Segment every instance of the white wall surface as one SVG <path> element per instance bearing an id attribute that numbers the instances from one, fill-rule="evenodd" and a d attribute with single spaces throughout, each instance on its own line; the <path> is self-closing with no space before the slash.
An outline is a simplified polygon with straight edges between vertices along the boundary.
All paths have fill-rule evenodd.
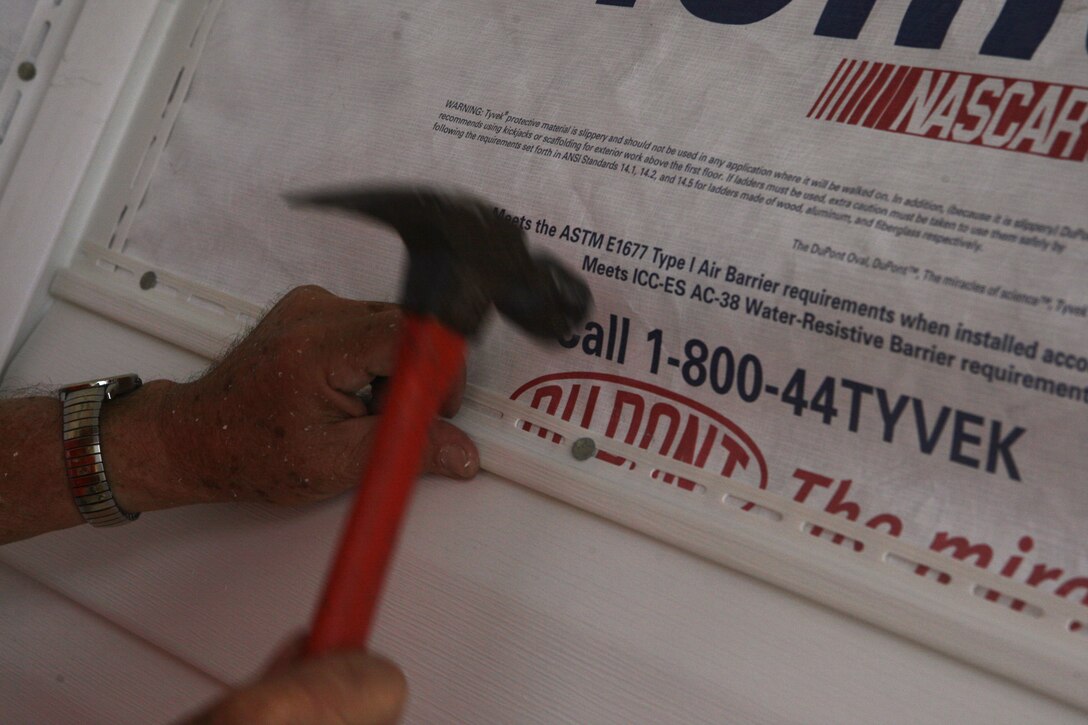
<path id="1" fill-rule="evenodd" d="M 4 654 L 0 662 L 0 718 L 10 723 L 166 722 L 192 710 L 194 704 L 213 697 L 223 689 L 220 683 L 108 622 L 79 603 L 6 566 L 0 564 L 0 589 L 4 619 Z"/>

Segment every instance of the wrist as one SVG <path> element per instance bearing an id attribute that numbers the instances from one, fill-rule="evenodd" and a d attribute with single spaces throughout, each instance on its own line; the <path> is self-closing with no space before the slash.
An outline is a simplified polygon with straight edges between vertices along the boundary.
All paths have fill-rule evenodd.
<path id="1" fill-rule="evenodd" d="M 0 400 L 0 429 L 8 433 L 0 442 L 0 459 L 4 464 L 0 469 L 0 544 L 16 541 L 57 529 L 78 525 L 83 521 L 74 504 L 66 476 L 61 438 L 61 404 L 54 396 Z"/>
<path id="2" fill-rule="evenodd" d="M 142 512 L 162 509 L 196 502 L 193 497 L 193 489 L 182 472 L 173 463 L 173 453 L 167 432 L 165 408 L 169 390 L 177 384 L 164 380 L 150 381 L 134 393 L 106 403 L 101 411 L 101 435 L 104 464 L 116 503 L 126 512 Z"/>

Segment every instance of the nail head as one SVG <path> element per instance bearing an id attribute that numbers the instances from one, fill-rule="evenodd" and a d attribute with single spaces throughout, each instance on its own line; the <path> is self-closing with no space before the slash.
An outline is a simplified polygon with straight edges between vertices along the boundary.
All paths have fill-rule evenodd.
<path id="1" fill-rule="evenodd" d="M 572 454 L 575 459 L 579 461 L 584 461 L 594 456 L 596 452 L 596 445 L 592 438 L 584 437 L 575 441 L 572 447 Z"/>

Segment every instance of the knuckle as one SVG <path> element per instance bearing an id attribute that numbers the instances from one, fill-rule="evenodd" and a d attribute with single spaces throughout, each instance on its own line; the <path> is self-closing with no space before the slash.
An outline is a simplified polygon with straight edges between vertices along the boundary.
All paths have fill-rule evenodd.
<path id="1" fill-rule="evenodd" d="M 364 686 L 360 689 L 367 693 L 367 698 L 376 720 L 386 721 L 396 719 L 403 709 L 408 697 L 408 684 L 405 675 L 394 663 L 382 657 L 366 656 L 365 660 L 356 660 L 352 679 Z"/>
<path id="2" fill-rule="evenodd" d="M 408 684 L 407 679 L 402 670 L 389 661 L 383 659 L 381 669 L 381 681 L 383 689 L 387 692 L 388 699 L 398 709 L 406 700 L 408 696 Z"/>
<path id="3" fill-rule="evenodd" d="M 319 285 L 310 284 L 297 287 L 288 292 L 287 296 L 309 301 L 325 298 L 333 297 L 333 294 L 325 288 Z"/>
<path id="4" fill-rule="evenodd" d="M 397 336 L 403 327 L 405 319 L 404 312 L 398 307 L 392 307 L 373 313 L 367 320 L 365 324 L 367 333 L 382 337 L 389 336 L 393 337 Z"/>
<path id="5" fill-rule="evenodd" d="M 310 309 L 324 301 L 334 297 L 334 295 L 326 289 L 318 285 L 302 285 L 294 288 L 286 293 L 273 308 L 272 312 L 281 313 L 299 312 Z"/>
<path id="6" fill-rule="evenodd" d="M 386 720 L 391 721 L 398 719 L 404 708 L 408 697 L 408 687 L 406 677 L 398 670 L 392 669 L 397 674 L 384 682 L 376 709 Z"/>

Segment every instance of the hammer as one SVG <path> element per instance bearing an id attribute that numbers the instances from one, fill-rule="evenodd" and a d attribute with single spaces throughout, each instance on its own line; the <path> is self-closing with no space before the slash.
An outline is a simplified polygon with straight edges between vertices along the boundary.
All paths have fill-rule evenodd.
<path id="1" fill-rule="evenodd" d="M 310 655 L 365 644 L 403 514 L 420 469 L 428 429 L 463 367 L 465 340 L 474 336 L 492 307 L 534 337 L 555 339 L 565 336 L 586 316 L 592 301 L 587 285 L 551 256 L 529 254 L 521 227 L 498 216 L 486 202 L 466 194 L 408 187 L 404 188 L 342 188 L 290 195 L 291 203 L 323 206 L 358 214 L 392 226 L 408 248 L 409 264 L 400 301 L 407 317 L 398 352 L 397 367 L 365 470 L 305 650 Z"/>

